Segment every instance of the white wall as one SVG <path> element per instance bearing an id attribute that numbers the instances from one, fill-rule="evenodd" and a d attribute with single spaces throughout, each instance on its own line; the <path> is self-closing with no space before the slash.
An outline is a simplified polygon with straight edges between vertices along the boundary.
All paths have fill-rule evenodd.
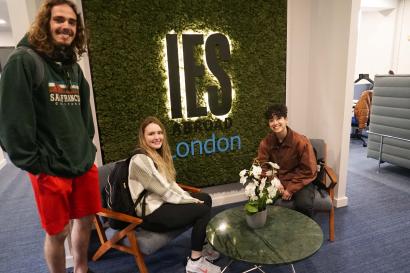
<path id="1" fill-rule="evenodd" d="M 311 138 L 324 138 L 328 145 L 328 163 L 333 166 L 339 177 L 339 183 L 336 189 L 336 207 L 347 205 L 346 188 L 347 164 L 349 148 L 349 134 L 351 111 L 351 100 L 353 91 L 354 71 L 356 50 L 358 15 L 360 6 L 360 0 L 341 1 L 337 0 L 288 0 L 287 85 L 287 103 L 289 110 L 289 119 L 291 127 Z"/>
<path id="2" fill-rule="evenodd" d="M 357 51 L 356 73 L 355 71 L 356 79 L 360 73 L 368 74 L 373 79 L 375 74 L 387 74 L 390 69 L 394 69 L 390 66 L 392 65 L 393 49 L 397 10 L 381 11 L 361 11 Z"/>
<path id="3" fill-rule="evenodd" d="M 15 46 L 18 42 L 24 35 L 27 31 L 30 25 L 30 19 L 29 10 L 31 9 L 31 5 L 28 5 L 26 0 L 7 0 L 10 22 L 12 30 L 12 35 L 14 44 Z"/>
<path id="4" fill-rule="evenodd" d="M 397 21 L 396 30 L 396 38 L 394 48 L 395 49 L 393 57 L 392 66 L 394 70 L 397 74 L 410 74 L 410 0 L 401 0 L 398 9 Z"/>
<path id="5" fill-rule="evenodd" d="M 11 32 L 0 32 L 0 47 L 6 47 L 15 46 L 13 38 Z"/>
<path id="6" fill-rule="evenodd" d="M 359 30 L 357 59 L 355 73 L 356 79 L 359 73 L 368 73 L 372 79 L 377 74 L 387 74 L 388 70 L 393 70 L 397 74 L 410 74 L 410 0 L 387 0 L 371 1 L 367 0 L 362 2 L 362 10 L 360 18 Z"/>
<path id="7" fill-rule="evenodd" d="M 287 23 L 287 60 L 286 83 L 286 103 L 288 107 L 288 117 L 290 122 L 290 126 L 304 134 L 307 134 L 307 129 L 305 125 L 309 123 L 309 115 L 306 115 L 310 109 L 310 105 L 306 103 L 309 99 L 308 85 L 310 81 L 309 68 L 311 60 L 310 55 L 311 33 L 311 10 L 312 0 L 288 0 Z"/>

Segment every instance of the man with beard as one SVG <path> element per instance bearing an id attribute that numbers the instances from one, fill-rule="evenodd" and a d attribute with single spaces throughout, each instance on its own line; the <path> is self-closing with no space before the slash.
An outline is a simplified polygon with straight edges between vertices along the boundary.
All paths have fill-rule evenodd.
<path id="1" fill-rule="evenodd" d="M 70 221 L 72 222 L 71 236 L 74 271 L 78 273 L 90 272 L 87 263 L 87 252 L 93 215 L 101 209 L 97 167 L 94 164 L 96 149 L 92 141 L 94 134 L 94 128 L 89 100 L 90 96 L 88 84 L 77 62 L 78 58 L 86 51 L 83 25 L 75 4 L 67 0 L 46 0 L 41 7 L 32 26 L 6 64 L 0 82 L 0 142 L 14 165 L 28 172 L 33 188 L 41 223 L 46 232 L 44 247 L 44 254 L 50 272 L 65 272 L 65 259 L 64 242 L 69 233 Z"/>

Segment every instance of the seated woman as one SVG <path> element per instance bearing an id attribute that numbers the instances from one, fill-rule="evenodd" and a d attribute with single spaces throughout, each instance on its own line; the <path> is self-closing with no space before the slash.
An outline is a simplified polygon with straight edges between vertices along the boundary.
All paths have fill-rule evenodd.
<path id="1" fill-rule="evenodd" d="M 212 200 L 208 194 L 204 193 L 189 193 L 180 188 L 175 181 L 176 173 L 173 163 L 172 157 L 166 135 L 165 128 L 161 122 L 156 117 L 147 117 L 141 124 L 139 131 L 139 153 L 133 156 L 130 163 L 129 172 L 129 187 L 134 203 L 144 189 L 148 192 L 145 196 L 145 207 L 141 201 L 137 208 L 137 215 L 143 218 L 143 228 L 149 230 L 157 232 L 164 232 L 189 226 L 192 226 L 191 241 L 191 254 L 186 266 L 186 272 L 191 273 L 217 273 L 221 272 L 219 267 L 209 262 L 206 258 L 216 258 L 204 256 L 203 246 L 206 235 L 206 226 L 210 219 L 211 215 Z M 213 255 L 218 254 L 208 251 L 206 253 Z"/>
<path id="2" fill-rule="evenodd" d="M 279 189 L 282 200 L 279 202 L 286 206 L 286 202 L 294 199 L 294 205 L 296 210 L 310 217 L 313 215 L 313 205 L 315 193 L 315 188 L 312 183 L 317 175 L 317 170 L 316 157 L 312 146 L 309 140 L 304 136 L 294 131 L 288 127 L 287 110 L 286 105 L 280 104 L 269 106 L 265 114 L 271 132 L 260 142 L 257 159 L 261 162 L 265 162 L 269 161 L 277 163 L 280 168 L 277 175 L 282 185 Z"/>

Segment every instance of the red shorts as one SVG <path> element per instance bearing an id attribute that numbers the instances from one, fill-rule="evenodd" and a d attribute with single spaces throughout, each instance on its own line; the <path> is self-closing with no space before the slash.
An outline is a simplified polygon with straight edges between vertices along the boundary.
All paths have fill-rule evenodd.
<path id="1" fill-rule="evenodd" d="M 101 210 L 101 197 L 99 189 L 98 172 L 97 168 L 94 164 L 91 169 L 81 176 L 73 178 L 68 178 L 53 176 L 45 174 L 41 174 L 37 175 L 29 174 L 32 184 L 41 222 L 43 227 L 49 235 L 54 235 L 60 233 L 69 222 L 70 219 L 75 219 L 94 214 Z"/>

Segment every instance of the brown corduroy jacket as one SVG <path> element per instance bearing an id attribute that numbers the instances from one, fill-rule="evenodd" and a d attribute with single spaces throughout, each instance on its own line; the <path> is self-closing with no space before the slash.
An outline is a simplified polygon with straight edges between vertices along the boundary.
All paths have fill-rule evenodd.
<path id="1" fill-rule="evenodd" d="M 287 135 L 281 144 L 279 142 L 276 136 L 273 132 L 269 133 L 261 142 L 259 146 L 257 159 L 260 163 L 269 161 L 277 163 L 280 168 L 278 171 L 278 177 L 286 190 L 293 194 L 312 182 L 317 177 L 317 168 L 316 159 L 313 148 L 309 140 L 304 136 L 294 131 L 287 127 Z"/>

